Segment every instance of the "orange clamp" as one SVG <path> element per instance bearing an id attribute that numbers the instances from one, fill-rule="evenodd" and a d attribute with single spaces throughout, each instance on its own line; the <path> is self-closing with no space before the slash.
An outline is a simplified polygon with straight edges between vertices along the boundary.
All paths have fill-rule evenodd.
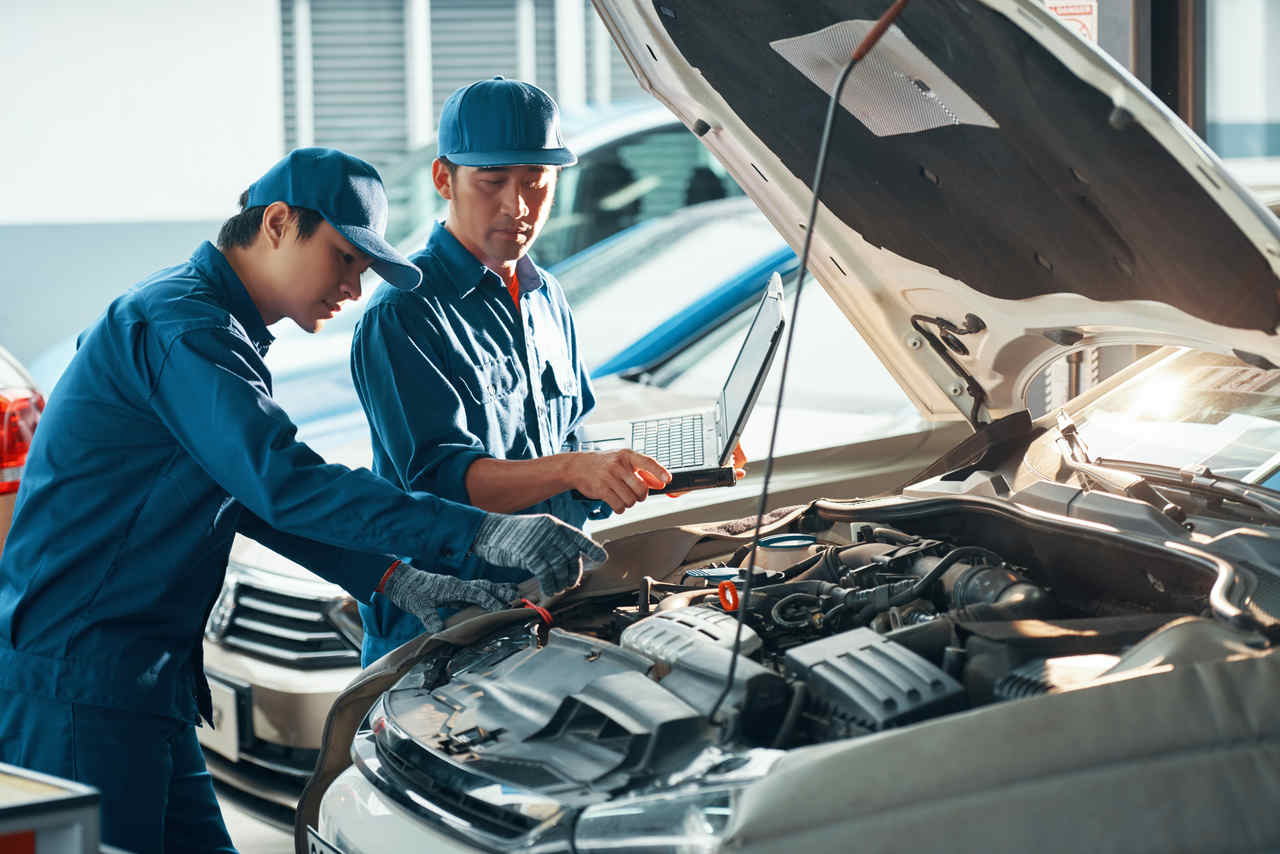
<path id="1" fill-rule="evenodd" d="M 740 599 L 738 590 L 735 584 L 732 580 L 724 580 L 719 583 L 717 589 L 719 601 L 723 609 L 727 611 L 736 611 L 739 605 Z"/>

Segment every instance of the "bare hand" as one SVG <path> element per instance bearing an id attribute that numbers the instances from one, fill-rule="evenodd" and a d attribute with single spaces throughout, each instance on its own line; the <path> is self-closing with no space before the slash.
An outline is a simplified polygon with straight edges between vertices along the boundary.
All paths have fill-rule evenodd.
<path id="1" fill-rule="evenodd" d="M 573 487 L 588 498 L 605 501 L 616 514 L 647 498 L 651 483 L 658 488 L 670 481 L 671 475 L 662 465 L 652 458 L 630 449 L 601 452 L 578 452 L 570 455 L 570 477 Z"/>
<path id="2" fill-rule="evenodd" d="M 740 480 L 744 478 L 746 473 L 745 466 L 748 459 L 741 447 L 740 443 L 735 446 L 733 453 L 733 462 L 735 479 Z M 674 492 L 666 493 L 669 498 L 677 498 L 688 493 L 685 491 Z"/>

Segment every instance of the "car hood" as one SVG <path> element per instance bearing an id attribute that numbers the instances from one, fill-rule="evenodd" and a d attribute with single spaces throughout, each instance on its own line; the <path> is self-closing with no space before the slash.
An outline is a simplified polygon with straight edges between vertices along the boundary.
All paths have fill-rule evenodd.
<path id="1" fill-rule="evenodd" d="M 960 368 L 980 385 L 991 417 L 1019 408 L 1029 382 L 1050 362 L 1073 348 L 1116 343 L 1181 344 L 1236 354 L 1262 367 L 1280 363 L 1280 223 L 1232 177 L 1205 144 L 1130 74 L 1032 0 L 947 0 L 911 4 L 852 75 L 837 111 L 808 267 L 926 416 L 941 421 L 968 414 L 974 400 Z M 802 246 L 820 135 L 831 89 L 848 55 L 889 5 L 886 0 L 799 4 L 768 0 L 592 0 L 641 83 L 697 133 L 794 248 Z M 981 319 L 982 331 L 945 337 L 918 316 L 944 318 L 964 332 L 967 314 Z"/>

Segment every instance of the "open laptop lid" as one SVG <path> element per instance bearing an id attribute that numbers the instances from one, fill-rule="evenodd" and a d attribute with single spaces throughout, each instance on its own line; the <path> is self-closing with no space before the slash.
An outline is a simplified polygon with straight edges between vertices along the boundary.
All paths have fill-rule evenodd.
<path id="1" fill-rule="evenodd" d="M 777 351 L 786 322 L 781 276 L 776 271 L 772 276 L 739 352 L 718 399 L 716 408 L 717 436 L 723 440 L 719 457 L 719 466 L 726 466 L 755 405 Z"/>

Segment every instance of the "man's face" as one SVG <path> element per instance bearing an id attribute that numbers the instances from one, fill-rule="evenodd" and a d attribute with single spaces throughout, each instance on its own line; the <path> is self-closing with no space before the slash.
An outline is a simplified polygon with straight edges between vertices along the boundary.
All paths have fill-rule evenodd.
<path id="1" fill-rule="evenodd" d="M 339 311 L 341 302 L 359 299 L 361 293 L 360 276 L 369 266 L 372 260 L 348 241 L 327 222 L 322 221 L 316 231 L 307 239 L 297 240 L 296 222 L 290 222 L 287 233 L 276 248 L 272 260 L 275 271 L 277 303 L 276 308 L 282 316 L 291 318 L 306 332 L 317 332 L 324 322 Z"/>
<path id="2" fill-rule="evenodd" d="M 442 196 L 451 202 L 447 225 L 456 238 L 483 263 L 493 268 L 516 261 L 528 251 L 545 223 L 552 206 L 558 170 L 553 166 L 527 165 L 499 167 L 477 167 L 457 166 L 452 176 L 438 160 L 433 171 L 436 184 Z"/>

